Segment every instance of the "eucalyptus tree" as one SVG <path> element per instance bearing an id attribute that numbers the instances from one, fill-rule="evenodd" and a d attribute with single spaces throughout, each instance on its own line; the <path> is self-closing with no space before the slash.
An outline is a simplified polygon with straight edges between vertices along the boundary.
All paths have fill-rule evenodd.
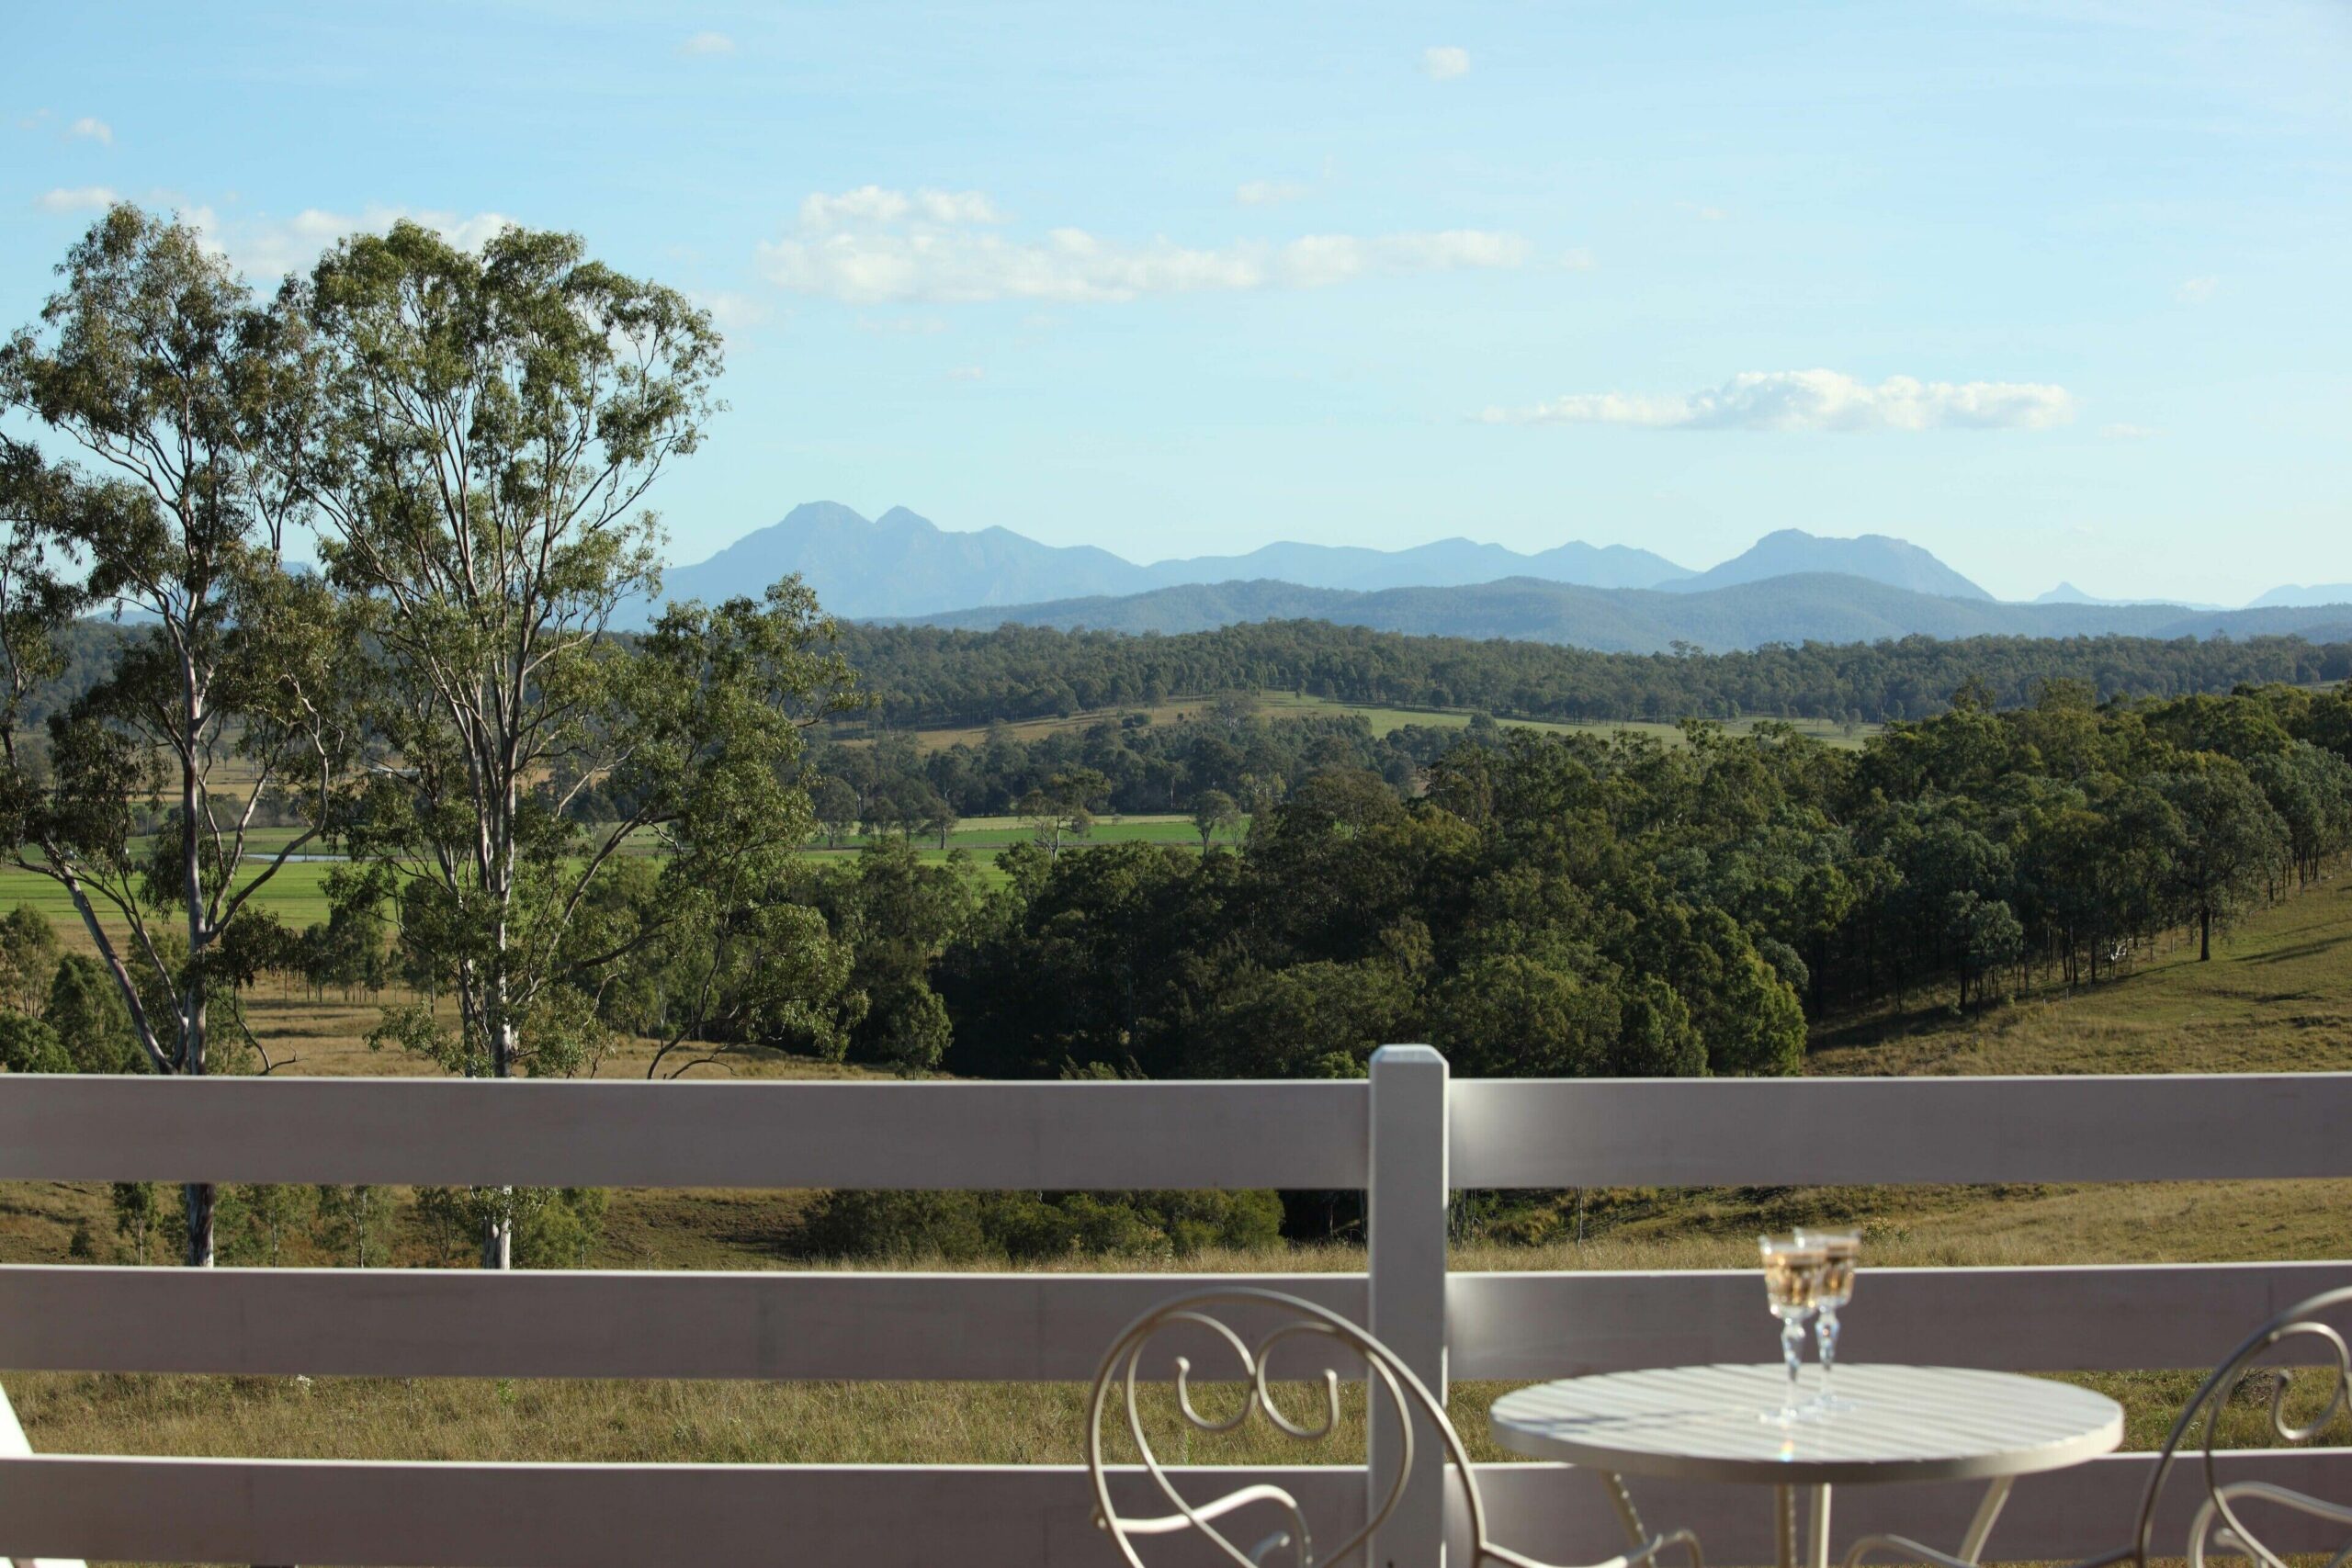
<path id="1" fill-rule="evenodd" d="M 658 520 L 640 502 L 664 468 L 695 450 L 712 412 L 722 349 L 709 318 L 674 291 L 588 260 L 577 237 L 510 228 L 474 252 L 408 223 L 341 243 L 280 303 L 322 345 L 331 419 L 309 490 L 329 525 L 321 548 L 332 581 L 364 607 L 371 680 L 365 708 L 389 759 L 369 779 L 355 814 L 354 851 L 399 873 L 401 938 L 416 968 L 446 983 L 458 1003 L 455 1030 L 418 1009 L 390 1013 L 378 1038 L 427 1053 L 454 1071 L 488 1077 L 573 1073 L 593 1063 L 612 1033 L 598 997 L 616 966 L 686 919 L 718 918 L 710 897 L 679 897 L 658 917 L 613 923 L 594 894 L 625 852 L 662 836 L 705 871 L 800 843 L 814 824 L 796 776 L 799 727 L 824 711 L 847 672 L 821 649 L 830 628 L 797 583 L 712 610 L 673 609 L 639 649 L 613 635 L 616 612 L 658 592 Z M 504 1190 L 474 1195 L 484 1267 L 510 1266 L 518 1197 Z M 593 787 L 616 819 L 587 825 L 577 808 Z"/>
<path id="2" fill-rule="evenodd" d="M 220 955 L 252 898 L 328 821 L 354 739 L 336 690 L 344 644 L 327 585 L 288 566 L 286 544 L 307 513 L 297 477 L 317 389 L 303 347 L 186 224 L 117 205 L 69 252 L 40 321 L 0 347 L 0 404 L 44 428 L 45 445 L 13 444 L 0 465 L 0 507 L 7 531 L 0 575 L 0 835 L 14 863 L 62 886 L 128 1013 L 140 1057 L 151 1071 L 192 1077 L 216 1070 Z M 130 616 L 107 674 L 36 732 L 28 721 L 33 698 L 63 668 L 62 646 L 77 617 L 107 608 Z M 212 1188 L 193 1183 L 185 1189 L 187 1262 L 206 1266 L 213 1258 Z M 253 834 L 266 802 L 299 818 L 300 827 L 272 852 L 256 852 Z M 141 802 L 161 807 L 158 821 L 142 821 Z"/>
<path id="3" fill-rule="evenodd" d="M 2197 929 L 2199 962 L 2210 961 L 2214 926 L 2227 924 L 2270 892 L 2293 862 L 2290 830 L 2239 763 L 2223 755 L 2199 752 L 2184 759 L 2181 768 L 2155 778 L 2154 784 L 2177 814 L 2182 834 L 2173 863 L 2173 890 L 2179 915 Z"/>

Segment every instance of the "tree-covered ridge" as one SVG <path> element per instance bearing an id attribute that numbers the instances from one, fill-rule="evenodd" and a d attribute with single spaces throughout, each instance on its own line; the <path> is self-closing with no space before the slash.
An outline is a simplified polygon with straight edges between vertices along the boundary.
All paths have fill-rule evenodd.
<path id="1" fill-rule="evenodd" d="M 2100 698 L 2218 694 L 2249 683 L 2307 684 L 2352 677 L 2352 643 L 2314 644 L 2293 637 L 2228 639 L 2002 637 L 1766 647 L 1748 653 L 1610 654 L 1543 643 L 1419 637 L 1297 619 L 1161 637 L 1009 626 L 987 632 L 845 625 L 841 647 L 876 704 L 876 717 L 890 727 L 985 724 L 1235 691 L 1290 691 L 1347 702 L 1478 709 L 1525 719 L 1644 720 L 1760 716 L 1872 722 L 1922 718 L 1943 711 L 1953 690 L 1974 681 L 2003 707 L 2029 701 L 2038 682 L 2058 679 L 2084 683 Z"/>
<path id="2" fill-rule="evenodd" d="M 1237 852 L 1122 842 L 1069 855 L 1019 844 L 1001 858 L 1012 886 L 983 897 L 951 868 L 921 865 L 906 843 L 876 845 L 854 870 L 812 870 L 811 881 L 854 907 L 885 899 L 911 934 L 846 1040 L 851 1052 L 889 1061 L 916 1039 L 937 1041 L 939 1065 L 984 1077 L 1102 1071 L 1184 1077 L 1351 1075 L 1384 1040 L 1431 1040 L 1466 1074 L 1532 1075 L 1784 1073 L 1798 1063 L 1811 1015 L 1937 994 L 1964 1007 L 2033 975 L 2092 984 L 2183 926 L 2203 942 L 2256 902 L 2283 897 L 2352 847 L 2352 696 L 2276 686 L 2164 702 L 2096 705 L 2083 687 L 2051 682 L 2030 705 L 2001 712 L 1969 687 L 1944 716 L 1894 726 L 1854 754 L 1774 725 L 1744 738 L 1694 723 L 1687 745 L 1498 729 L 1468 733 L 1429 767 L 1414 799 L 1359 767 L 1325 766 L 1259 815 Z"/>

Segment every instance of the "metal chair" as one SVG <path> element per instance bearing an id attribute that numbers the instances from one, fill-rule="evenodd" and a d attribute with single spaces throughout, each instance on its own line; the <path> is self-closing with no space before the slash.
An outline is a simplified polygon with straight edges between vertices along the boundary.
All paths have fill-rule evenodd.
<path id="1" fill-rule="evenodd" d="M 1094 1522 L 1114 1540 L 1128 1568 L 1148 1568 L 1136 1540 L 1196 1532 L 1224 1561 L 1247 1568 L 1279 1561 L 1293 1568 L 1337 1568 L 1355 1557 L 1398 1506 L 1411 1476 L 1418 1427 L 1434 1431 L 1464 1502 L 1471 1550 L 1457 1568 L 1548 1568 L 1545 1564 L 1491 1542 L 1471 1461 L 1440 1402 L 1396 1354 L 1346 1318 L 1305 1300 L 1262 1289 L 1207 1290 L 1165 1303 L 1131 1323 L 1111 1348 L 1095 1380 L 1090 1403 L 1088 1463 L 1095 1498 Z M 1196 1340 L 1204 1333 L 1233 1357 L 1232 1379 L 1248 1386 L 1245 1403 L 1231 1416 L 1215 1419 L 1195 1409 L 1192 1395 L 1193 1364 L 1184 1355 L 1173 1357 L 1175 1406 L 1189 1427 L 1205 1433 L 1234 1432 L 1260 1415 L 1280 1433 L 1306 1445 L 1327 1438 L 1340 1423 L 1340 1373 L 1325 1364 L 1319 1420 L 1295 1421 L 1276 1404 L 1270 1390 L 1270 1361 L 1279 1347 L 1300 1339 L 1341 1348 L 1364 1364 L 1366 1381 L 1386 1396 L 1378 1408 L 1394 1425 L 1397 1477 L 1362 1526 L 1326 1554 L 1317 1551 L 1302 1507 L 1290 1493 L 1271 1483 L 1246 1486 L 1198 1505 L 1182 1496 L 1153 1449 L 1136 1397 L 1144 1359 L 1159 1335 L 1179 1328 Z M 1145 1472 L 1176 1512 L 1149 1517 L 1123 1518 L 1113 1506 L 1103 1435 L 1115 1393 Z M 1623 1488 L 1611 1484 L 1611 1497 L 1631 1544 L 1627 1552 L 1591 1568 L 1634 1568 L 1677 1546 L 1688 1552 L 1690 1568 L 1704 1568 L 1697 1540 L 1689 1530 L 1647 1535 Z M 1217 1527 L 1254 1510 L 1267 1516 L 1267 1529 L 1246 1551 Z M 1214 1313 L 1235 1309 L 1278 1321 L 1252 1344 Z"/>
<path id="2" fill-rule="evenodd" d="M 2101 1568 L 2124 1562 L 2148 1568 L 2159 1497 L 2177 1462 L 2201 1421 L 2201 1465 L 2205 1495 L 2189 1527 L 2186 1555 L 2191 1568 L 2203 1568 L 2209 1550 L 2245 1556 L 2271 1568 L 2290 1568 L 2284 1558 L 2245 1522 L 2238 1505 L 2256 1502 L 2345 1527 L 2346 1541 L 2327 1561 L 2326 1568 L 2344 1568 L 2352 1559 L 2352 1507 L 2258 1480 L 2223 1481 L 2219 1473 L 2217 1442 L 2222 1413 L 2241 1386 L 2256 1371 L 2267 1371 L 2276 1380 L 2268 1399 L 2268 1419 L 2273 1431 L 2283 1442 L 2299 1443 L 2317 1438 L 2340 1413 L 2352 1413 L 2352 1354 L 2342 1333 L 2321 1318 L 2329 1310 L 2352 1307 L 2352 1287 L 2314 1295 L 2276 1315 L 2256 1329 L 2204 1381 L 2174 1424 L 2143 1495 L 2132 1540 L 2127 1547 L 2073 1564 L 2070 1568 Z M 2284 1406 L 2296 1372 L 2289 1367 L 2264 1367 L 2262 1358 L 2279 1345 L 2314 1339 L 2326 1351 L 2320 1367 L 2334 1379 L 2317 1416 L 2301 1426 L 2289 1422 Z M 1900 1536 L 1880 1535 L 1857 1540 L 1845 1558 L 1846 1568 L 1856 1568 L 1863 1557 L 1882 1548 L 1939 1568 L 1975 1568 L 1974 1564 Z"/>

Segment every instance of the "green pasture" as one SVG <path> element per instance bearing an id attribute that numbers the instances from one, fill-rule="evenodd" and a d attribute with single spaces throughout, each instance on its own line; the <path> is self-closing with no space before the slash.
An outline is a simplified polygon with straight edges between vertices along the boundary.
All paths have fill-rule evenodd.
<path id="1" fill-rule="evenodd" d="M 324 884 L 332 863 L 296 861 L 282 867 L 254 897 L 254 907 L 274 912 L 285 925 L 298 930 L 328 918 L 328 904 Z M 13 867 L 0 867 L 0 910 L 28 903 L 45 915 L 69 939 L 81 930 L 81 916 L 63 886 L 48 876 Z M 110 908 L 101 900 L 96 901 L 101 919 L 107 917 Z M 249 864 L 247 881 L 261 870 Z"/>

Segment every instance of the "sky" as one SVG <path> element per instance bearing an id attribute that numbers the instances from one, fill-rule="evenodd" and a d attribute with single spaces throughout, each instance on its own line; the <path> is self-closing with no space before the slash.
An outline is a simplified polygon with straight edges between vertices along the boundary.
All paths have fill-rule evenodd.
<path id="1" fill-rule="evenodd" d="M 1573 539 L 1637 545 L 1702 569 L 1779 527 L 1908 537 L 2006 598 L 2070 581 L 2094 594 L 2237 603 L 2280 583 L 2352 580 L 2352 0 L 1868 0 L 1860 4 L 985 5 L 222 4 L 18 6 L 0 72 L 0 329 L 34 318 L 65 249 L 111 197 L 181 211 L 264 288 L 341 233 L 413 215 L 474 241 L 505 221 L 578 231 L 599 259 L 686 290 L 728 335 L 727 413 L 653 494 L 683 563 L 818 498 L 1153 559 L 1294 540 L 1397 547 L 1457 535 L 1533 551 Z"/>

